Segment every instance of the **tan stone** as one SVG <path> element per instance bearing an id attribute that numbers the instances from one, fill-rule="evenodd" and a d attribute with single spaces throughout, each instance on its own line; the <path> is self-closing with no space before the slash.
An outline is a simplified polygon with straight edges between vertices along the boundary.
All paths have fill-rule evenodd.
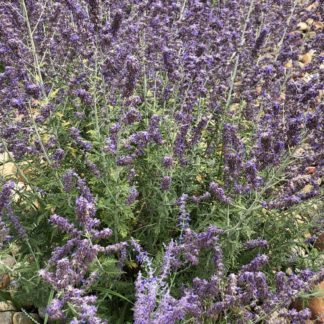
<path id="1" fill-rule="evenodd" d="M 306 23 L 310 26 L 313 24 L 314 20 L 315 19 L 309 18 L 306 20 Z"/>
<path id="2" fill-rule="evenodd" d="M 0 301 L 0 312 L 13 311 L 15 311 L 16 310 L 14 306 L 11 301 L 7 300 L 9 301 L 3 302 L 5 301 Z"/>
<path id="3" fill-rule="evenodd" d="M 317 21 L 319 22 L 314 22 L 315 29 L 317 30 L 324 29 L 324 22 Z"/>
<path id="4" fill-rule="evenodd" d="M 34 324 L 35 322 L 30 319 L 26 314 L 21 312 L 18 312 L 13 315 L 13 324 Z M 34 319 L 34 320 L 39 321 L 39 316 L 36 314 L 30 314 L 28 315 Z"/>
<path id="5" fill-rule="evenodd" d="M 299 57 L 299 61 L 303 63 L 303 64 L 307 64 L 311 63 L 313 56 L 315 52 L 312 50 L 300 56 Z"/>
<path id="6" fill-rule="evenodd" d="M 319 3 L 315 1 L 316 2 L 314 2 L 305 9 L 308 11 L 312 11 L 316 9 L 319 5 Z"/>
<path id="7" fill-rule="evenodd" d="M 297 26 L 299 30 L 300 29 L 302 31 L 306 31 L 310 29 L 309 25 L 308 24 L 304 22 L 300 22 Z"/>
<path id="8" fill-rule="evenodd" d="M 309 37 L 309 38 L 313 39 L 317 36 L 316 32 L 312 31 L 311 32 L 310 31 L 308 35 Z"/>
<path id="9" fill-rule="evenodd" d="M 12 162 L 7 162 L 1 166 L 0 167 L 0 175 L 3 175 L 1 176 L 6 177 L 15 176 L 17 172 L 17 169 L 14 163 Z"/>
<path id="10" fill-rule="evenodd" d="M 292 68 L 293 64 L 292 65 L 292 60 L 291 59 L 287 61 L 287 64 L 286 62 L 284 66 L 286 66 L 284 67 L 289 69 Z"/>

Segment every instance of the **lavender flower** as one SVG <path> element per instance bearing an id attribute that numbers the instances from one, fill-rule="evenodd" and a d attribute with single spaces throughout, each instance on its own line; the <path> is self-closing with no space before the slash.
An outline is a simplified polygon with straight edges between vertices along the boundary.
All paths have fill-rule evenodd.
<path id="1" fill-rule="evenodd" d="M 201 132 L 202 132 L 205 127 L 206 129 L 206 127 L 208 123 L 208 119 L 207 117 L 203 117 L 199 122 L 195 129 L 194 129 L 192 138 L 190 143 L 192 146 L 196 145 L 199 141 L 201 136 Z"/>
<path id="2" fill-rule="evenodd" d="M 53 155 L 53 160 L 57 161 L 61 161 L 63 159 L 64 155 L 64 153 L 65 153 L 63 149 L 59 148 L 60 149 L 57 149 Z"/>
<path id="3" fill-rule="evenodd" d="M 190 218 L 190 214 L 187 212 L 186 208 L 186 204 L 189 197 L 187 194 L 183 194 L 179 199 L 177 202 L 178 205 L 180 210 L 178 218 L 178 224 L 181 230 L 182 231 L 189 227 Z"/>
<path id="4" fill-rule="evenodd" d="M 55 249 L 49 262 L 50 269 L 42 269 L 39 274 L 46 281 L 59 293 L 49 306 L 48 311 L 49 316 L 54 319 L 60 319 L 65 318 L 64 309 L 66 303 L 71 303 L 78 313 L 78 317 L 73 322 L 106 323 L 96 315 L 97 311 L 95 304 L 96 300 L 96 296 L 85 296 L 90 284 L 97 277 L 97 273 L 92 273 L 87 277 L 91 265 L 99 253 L 112 253 L 124 250 L 126 245 L 125 243 L 120 243 L 116 245 L 104 247 L 93 242 L 107 238 L 112 235 L 112 231 L 108 229 L 97 230 L 96 228 L 100 225 L 100 221 L 95 218 L 96 209 L 94 203 L 94 199 L 89 189 L 83 180 L 79 178 L 77 187 L 82 195 L 76 199 L 76 219 L 78 220 L 80 229 L 61 216 L 56 215 L 52 215 L 50 221 L 54 224 L 62 231 L 68 234 L 70 238 L 63 246 Z M 77 176 L 74 172 L 72 176 Z"/>
<path id="5" fill-rule="evenodd" d="M 241 271 L 245 272 L 246 271 L 256 272 L 257 271 L 261 268 L 266 264 L 268 263 L 268 258 L 267 256 L 263 254 L 264 255 L 259 255 L 252 260 L 249 264 L 245 265 L 241 268 Z"/>
<path id="6" fill-rule="evenodd" d="M 172 164 L 173 164 L 173 160 L 172 157 L 168 156 L 165 156 L 163 159 L 163 164 L 165 168 L 171 168 Z"/>
<path id="7" fill-rule="evenodd" d="M 50 318 L 54 319 L 60 319 L 65 318 L 65 316 L 63 310 L 64 303 L 58 299 L 53 299 L 51 303 L 47 309 L 47 312 Z"/>
<path id="8" fill-rule="evenodd" d="M 136 188 L 136 186 L 135 188 L 134 186 L 129 189 L 129 194 L 126 201 L 126 204 L 129 205 L 133 204 L 135 202 L 139 195 L 139 193 Z"/>
<path id="9" fill-rule="evenodd" d="M 10 200 L 12 193 L 13 188 L 14 190 L 15 184 L 13 181 L 8 181 L 10 182 L 6 182 L 3 187 L 0 196 L 0 213 L 2 212 L 3 208 L 7 207 L 10 202 Z"/>
<path id="10" fill-rule="evenodd" d="M 70 192 L 72 190 L 73 182 L 72 184 L 73 179 L 76 175 L 76 173 L 72 170 L 67 170 L 62 177 L 63 185 L 64 185 L 64 189 L 66 192 Z"/>
<path id="11" fill-rule="evenodd" d="M 162 177 L 161 185 L 161 189 L 164 191 L 166 191 L 170 189 L 171 184 L 172 180 L 170 176 L 166 176 Z"/>
<path id="12" fill-rule="evenodd" d="M 226 204 L 230 204 L 231 202 L 231 198 L 227 197 L 225 194 L 224 190 L 215 182 L 211 182 L 209 186 L 209 188 L 212 194 L 218 199 L 222 202 Z"/>
<path id="13" fill-rule="evenodd" d="M 285 310 L 281 311 L 279 315 L 281 317 L 289 319 L 293 324 L 302 323 L 311 318 L 311 311 L 307 308 L 300 311 L 295 310 L 297 309 Z"/>
<path id="14" fill-rule="evenodd" d="M 141 119 L 141 115 L 139 111 L 133 108 L 130 108 L 126 113 L 123 119 L 123 121 L 126 125 L 130 125 L 137 121 L 139 121 Z"/>
<path id="15" fill-rule="evenodd" d="M 263 44 L 267 35 L 269 31 L 266 28 L 262 30 L 259 35 L 257 39 L 256 40 L 255 45 L 253 49 L 253 55 L 256 55 L 259 50 Z"/>
<path id="16" fill-rule="evenodd" d="M 80 134 L 80 132 L 77 128 L 73 127 L 71 127 L 70 130 L 70 134 L 73 139 L 83 150 L 87 151 L 91 151 L 92 149 L 92 145 L 91 143 L 84 140 L 83 139 Z"/>
<path id="17" fill-rule="evenodd" d="M 92 174 L 96 176 L 94 177 L 100 178 L 101 174 L 101 173 L 96 164 L 89 160 L 86 160 L 86 164 L 92 173 Z"/>
<path id="18" fill-rule="evenodd" d="M 78 237 L 82 234 L 75 228 L 75 226 L 71 224 L 64 218 L 58 215 L 55 214 L 50 217 L 50 222 L 55 225 L 62 231 L 69 234 L 72 237 Z"/>
<path id="19" fill-rule="evenodd" d="M 9 234 L 10 231 L 7 225 L 4 221 L 3 218 L 6 212 L 9 221 L 17 232 L 20 239 L 26 239 L 27 235 L 26 231 L 23 226 L 22 226 L 18 217 L 14 215 L 11 204 L 12 192 L 15 187 L 15 183 L 12 181 L 7 181 L 4 185 L 0 194 L 0 244 L 1 246 L 7 241 L 11 238 Z"/>
<path id="20" fill-rule="evenodd" d="M 255 240 L 250 240 L 244 243 L 244 249 L 249 250 L 249 249 L 253 249 L 257 247 L 268 248 L 268 242 L 266 240 L 258 239 L 253 239 Z"/>
<path id="21" fill-rule="evenodd" d="M 20 239 L 25 239 L 27 238 L 27 234 L 26 230 L 22 225 L 18 217 L 15 215 L 14 215 L 11 205 L 7 206 L 7 210 L 8 218 L 10 222 L 13 226 L 17 232 Z"/>

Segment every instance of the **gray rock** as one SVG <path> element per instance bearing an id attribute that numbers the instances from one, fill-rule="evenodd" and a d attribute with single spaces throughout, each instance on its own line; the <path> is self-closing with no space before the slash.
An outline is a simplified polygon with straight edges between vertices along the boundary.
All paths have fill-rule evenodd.
<path id="1" fill-rule="evenodd" d="M 0 323 L 3 324 L 10 324 L 14 323 L 12 321 L 12 312 L 0 312 Z"/>
<path id="2" fill-rule="evenodd" d="M 13 324 L 33 324 L 39 322 L 40 319 L 38 315 L 36 314 L 29 314 L 29 316 L 33 318 L 36 321 L 32 321 L 25 313 L 21 312 L 18 312 L 13 315 Z"/>

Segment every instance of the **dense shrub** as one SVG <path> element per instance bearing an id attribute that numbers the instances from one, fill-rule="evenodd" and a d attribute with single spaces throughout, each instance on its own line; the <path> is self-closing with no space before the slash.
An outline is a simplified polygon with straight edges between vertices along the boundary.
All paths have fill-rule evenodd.
<path id="1" fill-rule="evenodd" d="M 46 307 L 49 318 L 80 323 L 126 323 L 132 321 L 136 323 L 233 323 L 264 322 L 275 316 L 291 319 L 292 323 L 302 323 L 311 316 L 309 309 L 297 310 L 291 307 L 293 301 L 312 292 L 315 285 L 323 280 L 323 254 L 312 245 L 324 228 L 321 202 L 324 153 L 323 92 L 323 6 L 313 1 L 272 0 L 258 1 L 149 0 L 139 1 L 60 0 L 54 1 L 15 0 L 0 2 L 0 101 L 0 149 L 4 157 L 2 164 L 15 163 L 14 174 L 3 176 L 0 206 L 3 253 L 16 255 L 18 262 L 9 274 L 15 278 L 15 285 L 10 287 L 11 297 L 18 306 L 28 300 L 36 307 Z"/>

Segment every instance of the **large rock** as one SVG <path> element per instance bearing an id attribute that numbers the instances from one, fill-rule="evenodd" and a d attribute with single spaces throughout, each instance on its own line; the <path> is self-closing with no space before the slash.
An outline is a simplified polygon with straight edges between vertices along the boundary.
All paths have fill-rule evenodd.
<path id="1" fill-rule="evenodd" d="M 12 321 L 12 312 L 0 312 L 0 323 L 3 324 L 10 324 L 14 323 Z"/>
<path id="2" fill-rule="evenodd" d="M 26 314 L 21 312 L 18 312 L 13 315 L 13 324 L 34 324 L 35 322 L 30 319 Z M 40 319 L 38 315 L 36 314 L 29 314 L 29 316 L 33 318 L 35 321 L 39 322 Z"/>

